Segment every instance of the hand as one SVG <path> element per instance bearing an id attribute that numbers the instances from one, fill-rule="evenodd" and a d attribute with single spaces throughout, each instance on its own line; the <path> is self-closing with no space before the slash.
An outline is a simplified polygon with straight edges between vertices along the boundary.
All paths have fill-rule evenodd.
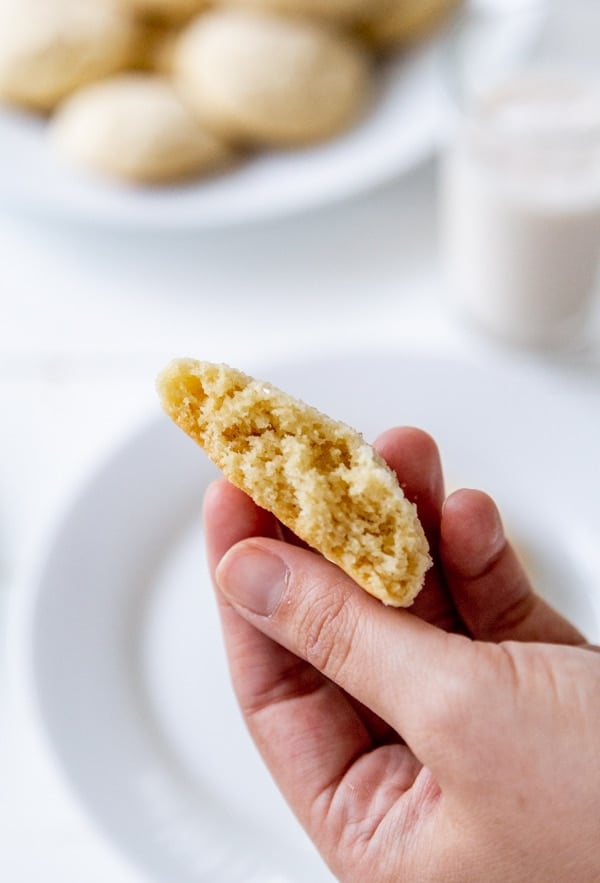
<path id="1" fill-rule="evenodd" d="M 600 879 L 600 655 L 589 651 L 578 631 L 535 595 L 505 535 L 495 506 L 489 497 L 477 491 L 458 491 L 445 500 L 438 450 L 430 437 L 412 428 L 388 431 L 376 444 L 418 506 L 436 563 L 411 611 L 386 608 L 361 590 L 335 566 L 291 540 L 274 519 L 223 480 L 208 491 L 204 510 L 209 558 L 216 585 L 233 682 L 248 728 L 278 785 L 332 871 L 345 883 L 472 883 L 597 883 Z"/>

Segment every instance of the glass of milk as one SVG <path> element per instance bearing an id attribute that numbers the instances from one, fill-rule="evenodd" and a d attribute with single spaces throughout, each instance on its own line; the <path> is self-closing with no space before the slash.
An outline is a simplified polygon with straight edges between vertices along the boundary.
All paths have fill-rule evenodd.
<path id="1" fill-rule="evenodd" d="M 551 0 L 519 9 L 473 13 L 464 18 L 451 38 L 447 72 L 455 108 L 453 136 L 443 161 L 440 194 L 441 240 L 448 295 L 462 315 L 497 337 L 512 343 L 544 348 L 560 348 L 581 341 L 598 287 L 600 264 L 600 0 Z"/>

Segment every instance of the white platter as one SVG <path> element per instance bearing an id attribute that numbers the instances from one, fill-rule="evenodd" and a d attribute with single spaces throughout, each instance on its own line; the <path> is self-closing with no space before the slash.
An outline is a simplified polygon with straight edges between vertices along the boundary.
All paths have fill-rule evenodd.
<path id="1" fill-rule="evenodd" d="M 219 227 L 280 217 L 366 191 L 410 169 L 433 152 L 443 132 L 445 103 L 440 60 L 441 38 L 403 57 L 392 58 L 380 67 L 373 106 L 359 125 L 335 140 L 305 149 L 260 154 L 224 175 L 178 187 L 137 189 L 119 186 L 81 174 L 59 161 L 52 153 L 45 137 L 45 124 L 34 118 L 0 109 L 0 205 L 31 213 L 85 223 L 149 229 L 190 229 Z"/>
<path id="2" fill-rule="evenodd" d="M 199 512 L 204 489 L 215 473 L 202 453 L 165 419 L 159 418 L 118 449 L 90 480 L 67 513 L 53 541 L 33 596 L 24 642 L 34 702 L 55 759 L 86 813 L 149 879 L 163 883 L 320 883 L 331 879 L 257 759 L 236 708 L 229 683 L 203 551 Z M 265 376 L 360 429 L 370 438 L 391 425 L 407 422 L 428 429 L 441 443 L 449 483 L 483 487 L 495 495 L 539 585 L 596 642 L 600 637 L 600 545 L 600 472 L 597 465 L 600 391 L 562 374 L 517 366 L 448 361 L 411 354 L 346 358 L 274 368 Z"/>

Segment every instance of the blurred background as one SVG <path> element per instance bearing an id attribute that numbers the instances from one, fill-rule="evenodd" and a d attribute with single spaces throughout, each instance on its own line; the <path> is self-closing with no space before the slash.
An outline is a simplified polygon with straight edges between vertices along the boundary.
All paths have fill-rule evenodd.
<path id="1" fill-rule="evenodd" d="M 203 559 L 199 510 L 212 469 L 159 413 L 153 378 L 173 356 L 226 362 L 279 383 L 372 436 L 393 424 L 418 423 L 441 439 L 450 486 L 478 484 L 497 495 L 517 544 L 544 591 L 598 641 L 600 617 L 596 452 L 600 415 L 597 276 L 600 251 L 600 69 L 598 4 L 486 0 L 87 0 L 0 0 L 0 869 L 10 883 L 101 881 L 310 881 L 331 880 L 272 786 L 247 740 L 230 692 Z"/>

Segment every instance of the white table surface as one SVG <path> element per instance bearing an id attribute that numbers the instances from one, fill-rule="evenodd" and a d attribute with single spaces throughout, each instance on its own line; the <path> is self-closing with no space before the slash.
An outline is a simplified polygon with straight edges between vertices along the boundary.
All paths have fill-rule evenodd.
<path id="1" fill-rule="evenodd" d="M 16 619 L 20 596 L 33 576 L 42 544 L 77 485 L 102 458 L 143 419 L 158 412 L 153 387 L 154 374 L 174 355 L 190 355 L 247 366 L 378 344 L 387 349 L 420 346 L 437 352 L 476 349 L 485 358 L 505 357 L 447 319 L 436 257 L 434 164 L 426 164 L 406 178 L 364 198 L 307 215 L 258 227 L 180 235 L 136 235 L 56 226 L 0 215 L 0 620 L 0 876 L 9 883 L 96 883 L 130 883 L 141 878 L 98 834 L 65 789 L 19 696 L 16 660 L 25 648 L 17 647 Z M 583 370 L 598 371 L 592 360 Z"/>

